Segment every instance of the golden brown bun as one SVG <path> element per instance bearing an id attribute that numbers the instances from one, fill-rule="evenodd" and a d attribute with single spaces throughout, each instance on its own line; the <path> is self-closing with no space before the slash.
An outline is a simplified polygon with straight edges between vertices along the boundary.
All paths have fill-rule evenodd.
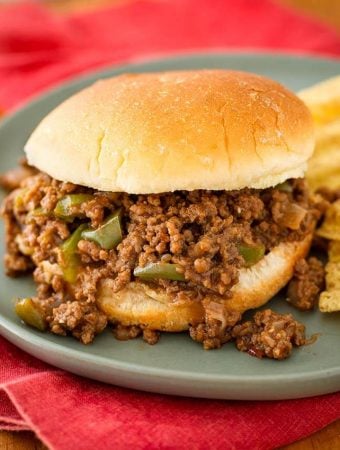
<path id="1" fill-rule="evenodd" d="M 155 289 L 145 283 L 132 282 L 124 289 L 116 293 L 112 293 L 111 280 L 102 281 L 98 295 L 97 303 L 99 307 L 108 317 L 111 322 L 118 322 L 124 325 L 143 325 L 151 329 L 175 332 L 186 330 L 192 325 L 204 322 L 204 311 L 200 302 L 174 303 L 168 295 L 161 289 Z M 233 287 L 233 297 L 224 301 L 227 310 L 243 312 L 247 310 L 259 307 L 268 301 L 289 281 L 292 276 L 295 264 L 297 260 L 304 257 L 309 250 L 312 237 L 311 235 L 301 242 L 280 244 L 255 265 L 250 268 L 241 270 L 238 284 Z"/>
<path id="2" fill-rule="evenodd" d="M 312 153 L 314 145 L 313 129 L 311 115 L 302 101 L 277 82 L 249 73 L 219 70 L 191 71 L 125 75 L 101 81 L 69 98 L 46 117 L 32 134 L 25 148 L 29 163 L 57 179 L 109 191 L 123 191 L 129 193 L 155 193 L 195 189 L 232 190 L 246 187 L 267 188 L 288 179 L 302 176 L 306 168 L 306 162 Z"/>

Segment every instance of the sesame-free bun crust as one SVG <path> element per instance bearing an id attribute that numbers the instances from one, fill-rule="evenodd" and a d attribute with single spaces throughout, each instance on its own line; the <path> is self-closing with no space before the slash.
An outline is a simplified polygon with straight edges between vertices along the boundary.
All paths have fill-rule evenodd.
<path id="1" fill-rule="evenodd" d="M 107 316 L 109 321 L 127 326 L 136 325 L 141 325 L 151 329 L 172 332 L 187 330 L 189 326 L 204 322 L 204 311 L 201 302 L 196 301 L 181 303 L 176 303 L 161 288 L 157 289 L 146 283 L 132 282 L 125 288 L 114 294 L 112 287 L 112 280 L 106 279 L 101 284 L 98 294 L 97 303 L 99 307 Z M 212 300 L 224 303 L 226 310 L 243 312 L 249 309 L 260 307 L 273 297 L 292 277 L 296 262 L 308 253 L 312 237 L 310 234 L 303 242 L 281 243 L 255 265 L 247 269 L 241 269 L 238 284 L 233 287 L 231 298 L 223 300 L 215 298 Z"/>
<path id="2" fill-rule="evenodd" d="M 123 191 L 129 193 L 155 193 L 198 189 L 227 190 L 240 189 L 245 187 L 266 188 L 277 184 L 287 179 L 303 176 L 307 159 L 311 156 L 314 144 L 312 121 L 310 114 L 303 102 L 277 82 L 249 73 L 219 70 L 190 71 L 124 75 L 100 81 L 71 97 L 50 113 L 38 126 L 29 139 L 25 148 L 29 163 L 59 180 L 71 182 L 106 191 Z"/>

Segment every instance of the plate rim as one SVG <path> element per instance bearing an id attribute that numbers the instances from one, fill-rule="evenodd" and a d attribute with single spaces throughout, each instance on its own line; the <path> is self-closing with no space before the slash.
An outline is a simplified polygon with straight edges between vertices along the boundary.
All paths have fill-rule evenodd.
<path id="1" fill-rule="evenodd" d="M 96 363 L 101 362 L 113 369 L 124 370 L 137 374 L 142 370 L 144 374 L 153 375 L 163 378 L 171 376 L 189 381 L 194 379 L 199 380 L 203 377 L 208 378 L 213 381 L 227 381 L 235 380 L 236 376 L 225 374 L 222 375 L 218 374 L 197 373 L 185 371 L 180 371 L 171 369 L 157 368 L 154 367 L 150 368 L 142 364 L 137 364 L 129 362 L 122 362 L 99 355 L 94 355 L 91 353 L 85 353 L 80 350 L 67 347 L 61 343 L 48 340 L 44 339 L 44 335 L 40 336 L 35 332 L 33 332 L 27 327 L 16 324 L 5 318 L 0 315 L 0 331 L 5 330 L 9 335 L 17 337 L 22 341 L 28 341 L 36 348 L 40 348 L 44 350 L 52 350 L 56 352 L 60 355 L 74 356 L 78 361 Z M 293 381 L 310 381 L 316 378 L 320 379 L 320 375 L 325 376 L 340 376 L 340 365 L 329 369 L 321 369 L 306 373 L 302 372 L 285 375 L 278 374 L 260 375 L 246 375 L 242 374 L 242 382 L 252 381 L 273 380 L 275 377 L 275 382 Z M 74 339 L 68 335 L 67 339 Z M 17 334 L 13 330 L 13 328 L 17 330 Z M 279 360 L 274 363 L 280 364 Z M 250 356 L 245 354 L 249 358 Z"/>

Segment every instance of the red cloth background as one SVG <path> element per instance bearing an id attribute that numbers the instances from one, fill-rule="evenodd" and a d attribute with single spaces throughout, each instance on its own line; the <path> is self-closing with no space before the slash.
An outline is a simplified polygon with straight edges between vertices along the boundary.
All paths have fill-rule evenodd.
<path id="1" fill-rule="evenodd" d="M 274 49 L 283 51 L 317 53 L 332 55 L 340 55 L 340 37 L 333 31 L 311 20 L 303 19 L 292 12 L 266 0 L 152 0 L 140 1 L 101 11 L 67 16 L 54 15 L 42 7 L 35 5 L 1 7 L 0 14 L 0 108 L 9 109 L 29 96 L 67 77 L 102 65 L 113 64 L 164 53 L 206 49 L 240 49 Z"/>
<path id="2" fill-rule="evenodd" d="M 189 399 L 142 393 L 85 380 L 53 368 L 31 357 L 0 338 L 0 428 L 11 430 L 32 429 L 52 449 L 60 450 L 125 449 L 131 448 L 140 449 L 271 449 L 294 441 L 308 435 L 340 417 L 340 393 L 309 399 L 269 402 L 244 402 Z M 260 49 L 314 53 L 336 56 L 340 54 L 340 39 L 335 32 L 311 20 L 302 17 L 267 0 L 151 0 L 132 3 L 95 12 L 65 16 L 55 15 L 37 4 L 0 7 L 0 109 L 9 110 L 39 91 L 75 74 L 79 74 L 95 67 L 143 58 L 153 55 L 204 49 Z"/>

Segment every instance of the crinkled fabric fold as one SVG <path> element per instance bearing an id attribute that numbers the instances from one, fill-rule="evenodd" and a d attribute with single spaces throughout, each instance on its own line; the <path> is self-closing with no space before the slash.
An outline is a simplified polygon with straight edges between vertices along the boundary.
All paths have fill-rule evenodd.
<path id="1" fill-rule="evenodd" d="M 142 59 L 158 55 L 213 49 L 255 49 L 340 55 L 340 37 L 332 30 L 312 19 L 303 17 L 269 0 L 176 0 L 166 1 L 140 0 L 93 12 L 64 16 L 51 12 L 37 4 L 1 6 L 0 15 L 0 109 L 10 109 L 37 92 L 72 76 L 101 66 Z"/>
<path id="2" fill-rule="evenodd" d="M 53 368 L 24 353 L 0 337 L 0 353 L 6 364 L 0 368 L 0 428 L 10 430 L 32 430 L 50 449 L 67 450 L 74 447 L 78 450 L 89 450 L 95 448 L 99 450 L 120 449 L 154 449 L 165 448 L 211 450 L 239 448 L 265 450 L 275 448 L 303 438 L 340 417 L 340 394 L 332 394 L 314 398 L 296 400 L 268 402 L 245 402 L 182 398 L 145 393 L 107 385 L 81 378 Z"/>

